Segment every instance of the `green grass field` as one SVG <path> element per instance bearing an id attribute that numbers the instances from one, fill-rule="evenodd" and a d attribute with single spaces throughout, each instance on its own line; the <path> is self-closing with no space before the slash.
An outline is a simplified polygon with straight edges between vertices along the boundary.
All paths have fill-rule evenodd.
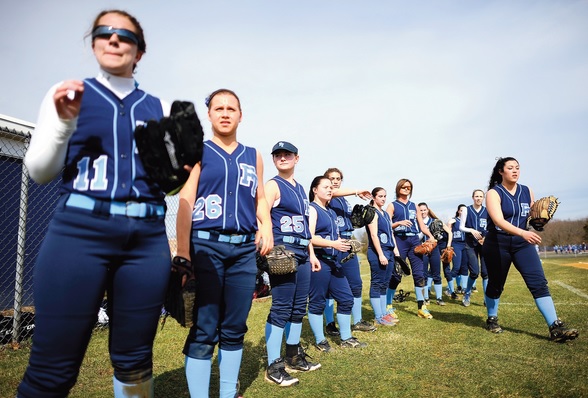
<path id="1" fill-rule="evenodd" d="M 264 325 L 271 301 L 254 301 L 249 320 L 240 379 L 242 392 L 245 397 L 466 397 L 474 396 L 495 397 L 588 397 L 588 269 L 568 266 L 574 263 L 588 264 L 587 256 L 547 257 L 542 260 L 559 316 L 569 325 L 580 330 L 580 338 L 562 345 L 548 341 L 548 330 L 518 272 L 512 268 L 501 302 L 499 313 L 500 323 L 505 332 L 498 336 L 482 329 L 486 316 L 482 293 L 473 293 L 471 307 L 462 307 L 460 302 L 448 300 L 448 305 L 441 307 L 431 303 L 432 321 L 417 318 L 413 292 L 406 302 L 395 304 L 401 321 L 397 327 L 381 327 L 374 333 L 355 333 L 356 337 L 370 345 L 365 349 L 353 350 L 337 348 L 330 354 L 319 353 L 312 345 L 314 341 L 308 323 L 304 323 L 302 340 L 313 360 L 321 363 L 323 368 L 308 374 L 297 374 L 301 384 L 288 388 L 281 388 L 263 381 L 266 364 L 264 338 Z M 170 318 L 163 330 L 159 331 L 155 343 L 154 373 L 156 397 L 189 397 L 184 376 L 182 349 L 186 332 Z M 96 331 L 89 347 L 78 382 L 70 397 L 112 397 L 112 372 L 107 353 L 107 331 Z M 30 343 L 24 343 L 20 350 L 12 350 L 8 345 L 0 349 L 0 397 L 13 397 L 28 360 Z M 364 281 L 364 318 L 369 319 L 373 317 L 367 294 L 369 282 L 369 269 L 364 259 L 362 266 Z M 213 396 L 217 396 L 218 372 L 215 360 L 212 375 Z M 411 278 L 405 278 L 399 287 L 410 292 L 413 288 Z M 331 346 L 338 345 L 338 339 L 330 338 Z"/>

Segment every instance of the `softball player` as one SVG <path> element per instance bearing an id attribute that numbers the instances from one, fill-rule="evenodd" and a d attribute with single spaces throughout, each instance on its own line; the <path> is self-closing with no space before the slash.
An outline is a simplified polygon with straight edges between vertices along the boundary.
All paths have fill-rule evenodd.
<path id="1" fill-rule="evenodd" d="M 272 148 L 273 161 L 279 174 L 267 182 L 265 188 L 267 201 L 270 205 L 274 239 L 276 244 L 283 245 L 295 254 L 299 264 L 297 273 L 282 275 L 270 275 L 270 284 L 272 288 L 272 302 L 266 325 L 265 331 L 268 366 L 265 376 L 266 381 L 285 387 L 298 384 L 298 379 L 291 376 L 288 372 L 311 371 L 320 368 L 321 364 L 309 362 L 300 342 L 302 327 L 302 320 L 306 313 L 311 271 L 319 271 L 321 267 L 319 260 L 315 256 L 308 224 L 309 202 L 303 188 L 294 178 L 295 167 L 299 160 L 298 149 L 290 142 L 280 141 Z M 281 357 L 281 346 L 284 333 L 286 334 L 286 358 Z"/>
<path id="2" fill-rule="evenodd" d="M 34 267 L 35 333 L 28 367 L 17 392 L 18 397 L 65 397 L 74 385 L 105 293 L 108 297 L 109 335 L 109 352 L 114 371 L 113 384 L 115 397 L 137 396 L 133 391 L 141 391 L 144 397 L 153 397 L 152 348 L 170 271 L 170 252 L 164 225 L 164 194 L 146 175 L 135 147 L 133 133 L 135 126 L 151 119 L 159 120 L 169 112 L 169 106 L 138 88 L 132 73 L 146 50 L 142 27 L 133 16 L 121 10 L 108 10 L 98 14 L 92 27 L 92 48 L 100 69 L 97 77 L 81 81 L 71 80 L 60 83 L 51 88 L 42 103 L 38 122 L 24 161 L 32 178 L 39 183 L 46 183 L 57 177 L 64 166 L 59 200 Z"/>
<path id="3" fill-rule="evenodd" d="M 424 301 L 428 306 L 429 298 L 429 292 L 432 284 L 433 285 L 436 297 L 436 303 L 441 306 L 446 305 L 442 298 L 443 292 L 441 274 L 441 267 L 440 250 L 437 245 L 429 255 L 423 255 L 423 265 L 424 271 L 427 276 L 427 285 L 424 291 Z M 418 208 L 424 223 L 427 227 L 437 218 L 434 212 L 429 209 L 427 204 L 423 202 L 418 204 Z M 429 238 L 425 236 L 423 238 L 425 242 Z"/>
<path id="4" fill-rule="evenodd" d="M 413 185 L 411 181 L 407 179 L 400 179 L 396 186 L 396 200 L 387 206 L 386 211 L 389 215 L 392 221 L 392 227 L 400 255 L 404 259 L 409 258 L 411 268 L 414 282 L 418 308 L 417 314 L 419 318 L 432 319 L 433 317 L 424 303 L 424 290 L 426 286 L 426 279 L 422 255 L 418 255 L 414 252 L 414 248 L 420 244 L 419 233 L 420 232 L 429 239 L 435 242 L 436 241 L 424 223 L 420 212 L 418 212 L 415 203 L 410 200 L 413 190 Z M 393 298 L 396 289 L 400 281 L 393 278 L 390 282 L 389 289 L 387 295 L 387 302 L 391 307 Z"/>
<path id="5" fill-rule="evenodd" d="M 470 306 L 470 301 L 471 287 L 478 274 L 477 263 L 471 264 L 469 263 L 466 250 L 465 237 L 466 233 L 461 230 L 461 226 L 464 222 L 463 212 L 466 208 L 466 204 L 460 204 L 457 209 L 455 217 L 449 221 L 449 225 L 452 231 L 452 244 L 455 253 L 452 261 L 453 265 L 451 272 L 452 278 L 452 284 L 455 292 L 456 282 L 460 285 L 459 292 L 464 294 L 462 301 L 463 306 Z M 472 276 L 468 279 L 468 267 Z"/>
<path id="6" fill-rule="evenodd" d="M 499 158 L 493 169 L 488 188 L 486 203 L 489 216 L 488 231 L 482 250 L 487 267 L 489 280 L 485 295 L 487 314 L 486 328 L 495 334 L 503 332 L 498 322 L 498 309 L 499 301 L 512 262 L 521 274 L 549 328 L 550 340 L 561 342 L 574 339 L 579 335 L 577 329 L 569 329 L 557 316 L 553 300 L 550 294 L 539 256 L 534 245 L 541 244 L 541 237 L 534 232 L 527 230 L 527 217 L 534 200 L 533 192 L 526 186 L 518 184 L 519 174 L 519 163 L 514 157 Z"/>
<path id="7" fill-rule="evenodd" d="M 255 252 L 258 245 L 261 255 L 267 254 L 273 246 L 270 217 L 263 186 L 258 185 L 263 179 L 263 164 L 261 155 L 256 149 L 242 145 L 237 140 L 237 130 L 242 118 L 241 104 L 237 95 L 232 90 L 220 89 L 215 91 L 207 98 L 208 116 L 212 126 L 213 138 L 204 143 L 202 161 L 193 168 L 187 182 L 180 192 L 180 201 L 177 219 L 178 256 L 192 260 L 197 281 L 196 302 L 194 310 L 194 326 L 190 329 L 183 351 L 185 355 L 185 372 L 191 397 L 208 397 L 213 353 L 217 343 L 221 398 L 234 398 L 237 394 L 238 378 L 242 356 L 244 336 L 247 330 L 246 323 L 255 287 L 257 270 Z"/>
<path id="8" fill-rule="evenodd" d="M 323 174 L 332 182 L 333 192 L 333 196 L 329 203 L 329 207 L 336 213 L 337 219 L 337 225 L 339 229 L 339 235 L 345 239 L 351 239 L 354 231 L 350 218 L 352 210 L 350 203 L 346 200 L 344 196 L 355 195 L 365 200 L 371 199 L 371 195 L 369 191 L 361 191 L 340 188 L 343 178 L 342 172 L 336 168 L 330 168 Z M 363 285 L 360 273 L 360 265 L 358 256 L 354 256 L 348 261 L 342 265 L 344 273 L 353 294 L 352 321 L 351 329 L 354 331 L 364 331 L 369 332 L 377 330 L 373 324 L 363 320 L 362 315 L 362 287 Z M 326 330 L 329 335 L 339 336 L 341 332 L 335 327 L 334 316 L 334 299 L 328 298 L 325 310 L 325 316 L 327 325 Z"/>
<path id="9" fill-rule="evenodd" d="M 337 302 L 337 320 L 340 327 L 341 346 L 345 348 L 362 348 L 366 346 L 351 335 L 351 312 L 353 304 L 353 295 L 340 263 L 341 255 L 350 250 L 350 245 L 347 240 L 340 237 L 337 225 L 337 217 L 334 211 L 327 206 L 332 197 L 332 183 L 326 176 L 317 176 L 312 182 L 309 194 L 310 203 L 309 214 L 309 229 L 312 237 L 311 241 L 315 250 L 315 254 L 321 263 L 321 270 L 311 274 L 308 309 L 308 315 L 309 323 L 314 334 L 317 346 L 329 352 L 329 344 L 324 335 L 323 328 L 323 316 L 328 292 Z"/>
<path id="10" fill-rule="evenodd" d="M 372 195 L 373 199 L 370 203 L 375 209 L 375 217 L 366 227 L 368 242 L 367 258 L 370 266 L 371 275 L 370 286 L 370 302 L 374 311 L 375 319 L 376 324 L 387 326 L 394 326 L 398 323 L 398 319 L 393 314 L 389 314 L 386 308 L 386 292 L 392 278 L 397 285 L 400 281 L 401 277 L 396 273 L 394 265 L 394 256 L 399 254 L 392 231 L 390 217 L 383 209 L 387 196 L 385 188 L 377 187 L 372 190 Z"/>
<path id="11" fill-rule="evenodd" d="M 472 192 L 473 203 L 462 210 L 462 215 L 465 222 L 460 224 L 460 230 L 466 233 L 465 247 L 467 256 L 471 268 L 477 271 L 474 273 L 470 272 L 470 278 L 474 279 L 471 288 L 466 287 L 464 299 L 469 298 L 472 291 L 475 291 L 475 284 L 480 268 L 482 279 L 484 292 L 487 285 L 487 270 L 482 255 L 482 246 L 487 230 L 487 222 L 488 216 L 486 208 L 482 204 L 484 197 L 484 191 L 477 189 Z"/>

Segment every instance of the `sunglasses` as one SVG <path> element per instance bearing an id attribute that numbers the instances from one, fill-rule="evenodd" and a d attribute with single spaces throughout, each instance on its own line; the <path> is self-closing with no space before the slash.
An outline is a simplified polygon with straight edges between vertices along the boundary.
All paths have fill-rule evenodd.
<path id="1" fill-rule="evenodd" d="M 405 189 L 410 191 L 411 190 L 412 190 L 411 186 L 402 186 L 401 189 Z"/>
<path id="2" fill-rule="evenodd" d="M 92 33 L 92 39 L 99 38 L 106 39 L 110 39 L 111 36 L 116 33 L 120 41 L 133 44 L 138 45 L 139 39 L 135 33 L 129 30 L 125 29 L 121 29 L 110 26 L 101 25 L 96 27 Z"/>

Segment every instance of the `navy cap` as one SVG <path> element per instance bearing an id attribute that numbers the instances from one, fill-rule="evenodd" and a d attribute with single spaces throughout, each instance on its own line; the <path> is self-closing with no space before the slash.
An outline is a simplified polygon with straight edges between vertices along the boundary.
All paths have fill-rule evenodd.
<path id="1" fill-rule="evenodd" d="M 271 154 L 273 154 L 278 151 L 287 151 L 296 154 L 298 154 L 298 148 L 292 144 L 288 142 L 284 141 L 280 141 L 273 146 Z"/>

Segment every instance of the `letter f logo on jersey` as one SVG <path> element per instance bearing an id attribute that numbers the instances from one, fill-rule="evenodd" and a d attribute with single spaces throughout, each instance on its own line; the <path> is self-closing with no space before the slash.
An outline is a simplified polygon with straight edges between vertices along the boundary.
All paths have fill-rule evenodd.
<path id="1" fill-rule="evenodd" d="M 530 211 L 530 207 L 528 203 L 521 203 L 521 215 L 524 217 L 528 216 L 528 215 Z"/>
<path id="2" fill-rule="evenodd" d="M 258 180 L 255 167 L 247 164 L 241 163 L 240 166 L 241 171 L 241 175 L 239 183 L 244 186 L 251 187 L 251 196 L 255 198 L 258 182 Z"/>

